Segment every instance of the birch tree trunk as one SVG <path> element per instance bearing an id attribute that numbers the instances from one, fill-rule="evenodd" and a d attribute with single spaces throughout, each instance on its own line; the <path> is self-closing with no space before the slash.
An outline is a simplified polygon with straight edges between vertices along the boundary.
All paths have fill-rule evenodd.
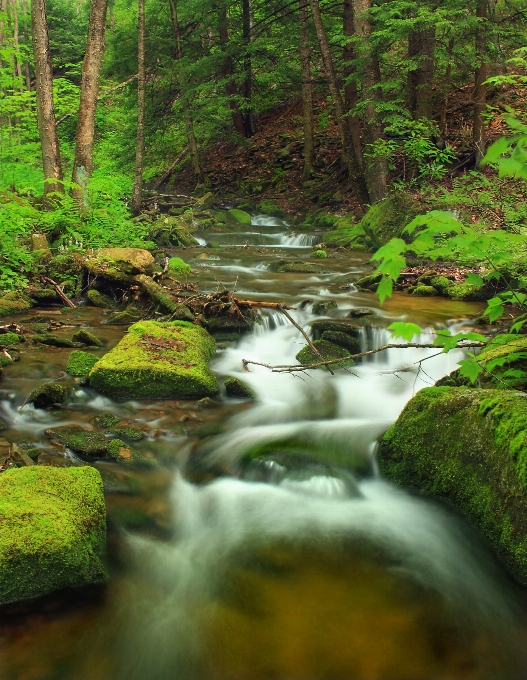
<path id="1" fill-rule="evenodd" d="M 475 77 L 473 117 L 473 144 L 475 152 L 476 167 L 479 165 L 485 153 L 486 143 L 486 133 L 484 121 L 482 116 L 486 107 L 486 99 L 487 87 L 483 84 L 487 77 L 486 54 L 487 49 L 486 36 L 487 0 L 477 0 L 476 17 L 480 20 L 477 27 L 475 41 L 477 65 L 475 72 Z"/>
<path id="2" fill-rule="evenodd" d="M 93 172 L 93 160 L 95 129 L 95 119 L 98 96 L 98 90 L 101 65 L 105 46 L 104 39 L 108 0 L 91 0 L 87 46 L 82 68 L 80 101 L 76 137 L 75 153 L 72 176 L 72 181 L 79 188 L 72 188 L 71 194 L 77 201 L 80 208 L 84 208 L 86 185 Z"/>
<path id="3" fill-rule="evenodd" d="M 47 23 L 45 0 L 32 0 L 31 5 L 33 47 L 35 63 L 37 114 L 38 126 L 42 153 L 45 184 L 44 191 L 44 201 L 49 205 L 49 193 L 54 192 L 63 192 L 63 178 L 59 144 L 56 128 L 56 122 L 53 98 L 53 81 L 52 66 Z"/>
<path id="4" fill-rule="evenodd" d="M 136 154 L 134 184 L 132 198 L 132 211 L 134 215 L 139 214 L 141 204 L 144 161 L 145 129 L 146 80 L 145 63 L 145 0 L 138 0 L 138 105 L 137 128 Z"/>
<path id="5" fill-rule="evenodd" d="M 303 182 L 309 180 L 314 173 L 313 167 L 314 157 L 314 124 L 313 103 L 311 73 L 311 50 L 309 42 L 309 17 L 307 0 L 299 0 L 300 42 L 301 75 L 302 83 L 303 122 L 304 134 L 304 163 L 302 177 Z"/>

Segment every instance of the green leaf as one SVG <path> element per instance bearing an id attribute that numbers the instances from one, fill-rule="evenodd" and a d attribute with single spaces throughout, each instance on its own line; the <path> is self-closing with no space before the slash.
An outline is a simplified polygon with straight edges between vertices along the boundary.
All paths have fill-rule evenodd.
<path id="1" fill-rule="evenodd" d="M 479 288 L 483 285 L 484 282 L 481 276 L 478 275 L 473 273 L 469 273 L 466 278 L 466 283 L 472 285 L 473 285 Z"/>
<path id="2" fill-rule="evenodd" d="M 467 378 L 474 384 L 484 369 L 480 366 L 473 356 L 472 358 L 465 359 L 458 362 L 460 375 Z"/>
<path id="3" fill-rule="evenodd" d="M 488 148 L 485 155 L 481 161 L 481 165 L 485 165 L 487 164 L 496 162 L 499 158 L 509 150 L 511 144 L 511 140 L 505 137 L 501 137 Z"/>
<path id="4" fill-rule="evenodd" d="M 414 336 L 421 334 L 421 328 L 417 324 L 411 323 L 399 322 L 395 322 L 388 326 L 388 330 L 392 331 L 391 339 L 400 338 L 410 342 Z"/>
<path id="5" fill-rule="evenodd" d="M 393 289 L 393 283 L 392 279 L 388 276 L 383 276 L 377 288 L 376 293 L 378 295 L 381 305 L 382 305 L 387 297 L 391 297 Z"/>

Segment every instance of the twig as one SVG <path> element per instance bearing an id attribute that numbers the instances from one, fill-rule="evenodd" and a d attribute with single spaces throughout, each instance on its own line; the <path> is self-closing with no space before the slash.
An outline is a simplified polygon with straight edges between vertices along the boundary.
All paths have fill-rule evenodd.
<path id="1" fill-rule="evenodd" d="M 278 308 L 286 317 L 301 333 L 306 340 L 313 353 L 317 356 L 322 360 L 324 360 L 324 358 L 315 346 L 309 337 L 306 333 L 294 320 L 288 313 L 282 305 L 278 305 Z M 328 363 L 324 362 L 324 364 L 331 374 L 334 375 L 334 374 Z"/>
<path id="2" fill-rule="evenodd" d="M 41 279 L 45 282 L 50 283 L 54 288 L 57 293 L 66 304 L 71 308 L 76 308 L 75 304 L 66 296 L 58 284 L 54 281 L 48 277 L 41 275 Z"/>

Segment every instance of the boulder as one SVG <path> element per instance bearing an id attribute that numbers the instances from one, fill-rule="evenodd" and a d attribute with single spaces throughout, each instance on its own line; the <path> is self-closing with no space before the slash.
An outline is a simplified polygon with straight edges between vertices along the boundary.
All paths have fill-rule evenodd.
<path id="1" fill-rule="evenodd" d="M 341 367 L 354 365 L 354 361 L 350 358 L 350 352 L 342 347 L 326 340 L 317 340 L 312 343 L 325 360 L 330 361 L 338 359 L 343 360 L 332 365 L 332 369 L 336 369 Z M 319 364 L 321 361 L 320 357 L 316 354 L 310 346 L 307 345 L 299 351 L 295 357 L 298 362 L 303 365 Z M 324 368 L 323 365 L 318 368 Z"/>
<path id="2" fill-rule="evenodd" d="M 62 468 L 34 466 L 8 470 L 0 475 L 0 605 L 44 595 L 59 589 L 103 582 L 107 576 L 104 563 L 106 530 L 106 516 L 102 482 L 99 472 L 91 467 L 76 467 Z"/>
<path id="3" fill-rule="evenodd" d="M 94 355 L 88 353 L 80 350 L 74 350 L 69 356 L 66 368 L 67 373 L 72 376 L 80 377 L 88 375 L 92 368 L 97 362 L 100 359 Z"/>
<path id="4" fill-rule="evenodd" d="M 85 329 L 82 329 L 73 334 L 72 341 L 77 343 L 81 343 L 87 346 L 99 347 L 103 346 L 103 342 L 94 335 Z"/>
<path id="5" fill-rule="evenodd" d="M 0 297 L 0 317 L 16 314 L 29 310 L 31 307 L 31 302 L 28 296 L 20 292 L 11 291 Z"/>
<path id="6" fill-rule="evenodd" d="M 269 271 L 276 271 L 280 273 L 325 273 L 322 265 L 301 260 L 279 260 L 271 263 L 269 266 Z"/>
<path id="7" fill-rule="evenodd" d="M 498 556 L 521 583 L 527 586 L 527 397 L 526 393 L 501 390 L 432 387 L 421 390 L 407 405 L 396 422 L 385 435 L 379 446 L 379 465 L 382 473 L 396 484 L 417 492 L 442 499 L 471 520 L 489 540 Z"/>
<path id="8" fill-rule="evenodd" d="M 322 320 L 316 320 L 311 325 L 312 336 L 316 340 L 320 339 L 325 331 L 328 331 L 344 333 L 355 338 L 360 338 L 363 332 L 364 327 L 347 319 L 341 319 L 335 320 L 326 319 Z"/>
<path id="9" fill-rule="evenodd" d="M 251 226 L 251 215 L 246 212 L 242 210 L 236 209 L 232 209 L 227 211 L 226 215 L 228 223 L 235 225 Z"/>
<path id="10" fill-rule="evenodd" d="M 371 206 L 358 225 L 371 240 L 375 248 L 379 248 L 387 243 L 394 237 L 401 237 L 404 227 L 423 211 L 411 196 L 403 192 L 397 192 L 382 201 Z"/>
<path id="11" fill-rule="evenodd" d="M 155 260 L 151 253 L 145 249 L 135 248 L 104 248 L 98 251 L 98 257 L 103 260 L 113 261 L 125 274 L 130 275 L 145 274 L 150 275 L 154 274 Z"/>
<path id="12" fill-rule="evenodd" d="M 60 383 L 52 382 L 47 382 L 32 391 L 27 399 L 27 403 L 32 403 L 37 409 L 44 409 L 64 402 L 68 394 L 68 389 Z"/>
<path id="13" fill-rule="evenodd" d="M 211 192 L 207 192 L 201 197 L 197 199 L 194 207 L 195 211 L 206 211 L 212 208 L 215 200 L 215 195 Z"/>
<path id="14" fill-rule="evenodd" d="M 140 319 L 141 315 L 138 309 L 134 307 L 129 307 L 125 310 L 111 314 L 107 320 L 103 322 L 104 324 L 115 325 L 128 325 L 132 324 L 136 322 Z"/>
<path id="15" fill-rule="evenodd" d="M 411 295 L 419 297 L 424 297 L 437 296 L 438 292 L 435 287 L 423 284 L 419 284 L 412 289 Z"/>
<path id="16" fill-rule="evenodd" d="M 96 457 L 104 456 L 108 448 L 108 440 L 103 434 L 85 429 L 76 425 L 49 429 L 45 431 L 46 436 L 59 442 L 68 448 L 79 454 Z"/>
<path id="17" fill-rule="evenodd" d="M 168 267 L 168 273 L 175 275 L 188 275 L 192 273 L 191 267 L 182 259 L 177 257 L 169 258 Z"/>
<path id="18" fill-rule="evenodd" d="M 326 315 L 330 310 L 337 309 L 339 304 L 334 300 L 327 300 L 325 301 L 319 301 L 314 303 L 312 307 L 312 313 L 316 315 Z"/>
<path id="19" fill-rule="evenodd" d="M 166 323 L 145 321 L 130 326 L 128 333 L 112 351 L 107 354 L 95 365 L 90 374 L 90 385 L 95 389 L 114 398 L 125 399 L 145 399 L 196 398 L 215 395 L 219 390 L 219 385 L 208 364 L 215 352 L 215 344 L 213 338 L 202 328 L 189 322 L 181 321 Z"/>
<path id="20" fill-rule="evenodd" d="M 95 289 L 90 289 L 87 293 L 87 299 L 93 306 L 104 309 L 115 309 L 117 306 L 116 302 L 110 297 L 99 291 Z"/>
<path id="21" fill-rule="evenodd" d="M 321 339 L 340 346 L 347 350 L 352 354 L 357 354 L 361 352 L 361 343 L 359 338 L 340 331 L 335 331 L 327 330 L 322 333 Z"/>
<path id="22" fill-rule="evenodd" d="M 46 345 L 57 347 L 70 348 L 75 346 L 75 344 L 72 340 L 53 334 L 40 334 L 42 335 L 37 335 L 34 339 L 35 342 L 39 342 Z"/>
<path id="23" fill-rule="evenodd" d="M 225 380 L 224 384 L 226 391 L 227 396 L 241 398 L 254 399 L 255 397 L 254 393 L 251 388 L 247 385 L 241 380 L 237 378 L 232 377 Z"/>

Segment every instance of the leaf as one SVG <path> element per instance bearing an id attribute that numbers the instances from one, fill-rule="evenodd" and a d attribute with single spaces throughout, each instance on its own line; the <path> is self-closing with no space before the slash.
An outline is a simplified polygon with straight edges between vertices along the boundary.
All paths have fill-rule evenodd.
<path id="1" fill-rule="evenodd" d="M 376 293 L 378 295 L 381 305 L 382 305 L 387 297 L 391 297 L 393 289 L 393 283 L 392 279 L 388 276 L 383 276 L 377 288 Z"/>
<path id="2" fill-rule="evenodd" d="M 479 288 L 483 285 L 484 282 L 481 276 L 478 275 L 473 273 L 469 273 L 466 278 L 466 283 L 472 285 L 473 285 Z"/>
<path id="3" fill-rule="evenodd" d="M 488 148 L 487 151 L 480 164 L 483 165 L 496 162 L 499 158 L 509 150 L 511 142 L 510 138 L 501 137 Z"/>
<path id="4" fill-rule="evenodd" d="M 399 322 L 395 322 L 388 326 L 388 330 L 392 331 L 391 339 L 401 338 L 410 342 L 415 335 L 419 336 L 421 333 L 421 328 L 417 324 L 411 323 Z"/>
<path id="5" fill-rule="evenodd" d="M 467 378 L 474 384 L 484 369 L 477 362 L 474 357 L 465 359 L 458 362 L 460 375 Z"/>

